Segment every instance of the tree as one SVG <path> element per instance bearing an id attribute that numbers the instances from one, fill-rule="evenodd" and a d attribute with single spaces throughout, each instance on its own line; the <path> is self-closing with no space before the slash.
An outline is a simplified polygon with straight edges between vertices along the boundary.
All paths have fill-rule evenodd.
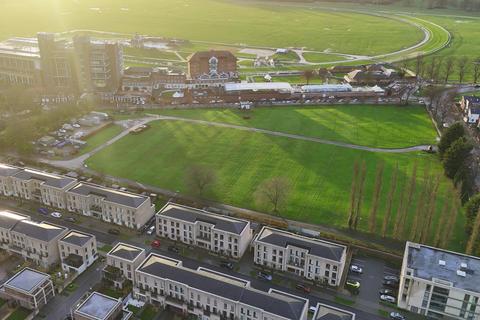
<path id="1" fill-rule="evenodd" d="M 434 80 L 436 67 L 437 65 L 437 57 L 433 56 L 428 67 L 428 75 L 430 79 L 430 80 Z"/>
<path id="2" fill-rule="evenodd" d="M 462 83 L 463 83 L 468 63 L 468 59 L 467 57 L 463 57 L 459 60 L 458 65 L 459 82 Z"/>
<path id="3" fill-rule="evenodd" d="M 430 86 L 425 89 L 425 94 L 429 99 L 429 108 L 432 109 L 433 105 L 437 106 L 440 99 L 444 90 L 444 88 L 443 87 L 434 86 Z"/>
<path id="4" fill-rule="evenodd" d="M 472 227 L 472 231 L 466 246 L 466 254 L 470 254 L 469 255 L 473 254 L 473 252 L 476 246 L 480 232 L 480 213 L 479 215 L 477 211 L 477 214 L 474 222 Z"/>
<path id="5" fill-rule="evenodd" d="M 358 162 L 359 161 L 355 160 L 353 170 L 354 170 L 352 180 L 351 189 L 350 200 L 349 215 L 347 223 L 347 224 L 350 229 L 353 225 L 353 222 L 355 211 L 356 206 L 357 188 L 359 172 L 359 167 Z"/>
<path id="6" fill-rule="evenodd" d="M 465 136 L 466 134 L 465 129 L 462 123 L 458 122 L 453 124 L 452 124 L 443 134 L 438 145 L 438 151 L 441 159 L 443 157 L 445 153 L 446 152 L 448 148 L 449 149 L 453 142 L 460 138 Z"/>
<path id="7" fill-rule="evenodd" d="M 453 179 L 460 169 L 464 169 L 466 159 L 468 158 L 473 147 L 471 143 L 467 141 L 465 137 L 463 137 L 453 142 L 449 149 L 445 153 L 443 158 L 443 162 L 445 173 L 449 178 Z"/>
<path id="8" fill-rule="evenodd" d="M 314 71 L 312 70 L 304 70 L 303 72 L 303 76 L 306 81 L 307 85 L 308 85 L 310 81 L 314 76 Z"/>
<path id="9" fill-rule="evenodd" d="M 409 183 L 404 185 L 404 190 L 402 190 L 402 195 L 400 204 L 397 212 L 396 221 L 394 229 L 394 238 L 399 239 L 403 237 L 405 222 L 412 202 L 416 187 L 416 175 L 418 166 L 418 162 L 414 162 L 410 179 Z"/>
<path id="10" fill-rule="evenodd" d="M 465 231 L 469 236 L 472 232 L 472 227 L 476 218 L 477 215 L 480 209 L 480 193 L 479 193 L 469 199 L 467 203 L 466 203 L 464 207 L 466 216 Z"/>
<path id="11" fill-rule="evenodd" d="M 279 210 L 285 204 L 289 194 L 291 187 L 289 182 L 286 178 L 280 177 L 274 177 L 264 181 L 260 184 L 255 192 L 254 197 L 257 203 L 262 206 L 271 206 L 273 212 L 278 214 Z"/>
<path id="12" fill-rule="evenodd" d="M 444 230 L 444 234 L 441 238 L 440 243 L 440 247 L 446 247 L 446 246 L 449 242 L 456 222 L 459 210 L 459 206 L 458 201 L 459 197 L 458 196 L 457 190 L 453 188 L 450 193 L 450 199 L 449 199 L 452 205 L 451 208 L 449 215 L 449 218 L 445 226 Z"/>
<path id="13" fill-rule="evenodd" d="M 424 214 L 425 202 L 429 191 L 430 185 L 429 173 L 430 171 L 430 165 L 424 171 L 423 181 L 423 185 L 417 202 L 417 206 L 411 228 L 410 233 L 410 237 L 409 237 L 411 241 L 417 241 L 418 236 L 419 232 L 418 230 L 422 223 L 423 218 Z"/>
<path id="14" fill-rule="evenodd" d="M 382 230 L 381 234 L 384 238 L 386 235 L 392 211 L 394 198 L 396 192 L 398 175 L 399 168 L 398 167 L 398 163 L 396 163 L 394 171 L 393 171 L 391 180 L 390 189 L 387 198 L 387 205 L 382 226 Z"/>
<path id="15" fill-rule="evenodd" d="M 422 54 L 418 54 L 416 57 L 415 64 L 415 71 L 416 81 L 419 81 L 420 77 L 423 73 L 424 69 L 424 64 L 423 56 Z"/>
<path id="16" fill-rule="evenodd" d="M 434 237 L 433 246 L 437 247 L 440 245 L 440 241 L 442 236 L 442 232 L 444 228 L 448 218 L 448 215 L 450 202 L 448 198 L 448 188 L 445 193 L 444 201 L 441 213 L 436 230 L 435 236 Z"/>
<path id="17" fill-rule="evenodd" d="M 384 163 L 380 161 L 377 165 L 376 172 L 374 192 L 372 207 L 371 212 L 370 210 L 369 225 L 369 229 L 370 233 L 375 233 L 376 227 L 376 218 L 379 204 L 380 194 L 382 186 L 383 173 L 384 169 Z"/>
<path id="18" fill-rule="evenodd" d="M 480 77 L 480 59 L 479 57 L 475 63 L 474 61 L 473 76 L 473 83 L 477 84 Z"/>
<path id="19" fill-rule="evenodd" d="M 353 226 L 352 226 L 356 231 L 361 211 L 361 210 L 363 199 L 363 194 L 365 185 L 366 173 L 366 164 L 365 160 L 363 160 L 360 174 L 360 178 L 358 180 L 357 192 L 356 203 L 353 221 Z"/>
<path id="20" fill-rule="evenodd" d="M 455 59 L 453 56 L 449 56 L 446 61 L 445 64 L 445 70 L 444 83 L 447 83 L 450 76 L 455 65 Z"/>
<path id="21" fill-rule="evenodd" d="M 421 230 L 420 242 L 426 243 L 428 236 L 431 232 L 432 223 L 433 217 L 436 211 L 436 202 L 437 194 L 440 182 L 440 175 L 437 175 L 435 179 L 431 184 L 431 188 L 428 195 L 429 195 L 428 204 L 426 212 L 426 217 L 425 222 L 422 227 Z"/>
<path id="22" fill-rule="evenodd" d="M 202 165 L 193 165 L 186 170 L 186 174 L 185 179 L 186 185 L 190 192 L 198 196 L 203 196 L 208 189 L 215 183 L 216 179 L 216 174 L 212 169 Z"/>

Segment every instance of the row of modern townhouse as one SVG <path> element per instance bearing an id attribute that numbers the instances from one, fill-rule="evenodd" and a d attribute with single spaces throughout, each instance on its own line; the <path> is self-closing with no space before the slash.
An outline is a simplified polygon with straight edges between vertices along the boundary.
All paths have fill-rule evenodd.
<path id="1" fill-rule="evenodd" d="M 88 183 L 78 181 L 74 178 L 45 172 L 29 168 L 20 168 L 0 163 L 0 194 L 7 197 L 13 197 L 40 202 L 44 205 L 58 209 L 73 212 L 130 228 L 139 229 L 155 215 L 155 208 L 148 196 L 128 192 Z"/>
<path id="2" fill-rule="evenodd" d="M 186 244 L 199 246 L 215 253 L 233 258 L 239 259 L 251 245 L 254 250 L 254 262 L 259 265 L 290 272 L 310 280 L 323 282 L 333 286 L 339 286 L 345 269 L 347 250 L 346 246 L 320 239 L 301 236 L 296 234 L 265 226 L 254 238 L 250 221 L 211 213 L 206 211 L 168 202 L 156 215 L 156 228 L 158 236 L 181 242 Z"/>
<path id="3" fill-rule="evenodd" d="M 48 269 L 53 266 L 61 263 L 63 270 L 67 272 L 74 272 L 81 273 L 93 263 L 98 258 L 96 239 L 93 235 L 74 230 L 69 230 L 64 227 L 44 221 L 40 222 L 32 221 L 29 216 L 10 211 L 0 211 L 0 248 L 8 252 L 17 254 L 25 259 L 34 263 L 44 269 Z"/>
<path id="4" fill-rule="evenodd" d="M 220 272 L 202 267 L 195 269 L 184 267 L 182 261 L 154 253 L 146 254 L 145 249 L 119 242 L 107 255 L 107 265 L 104 269 L 104 278 L 119 286 L 128 280 L 133 284 L 133 295 L 136 299 L 156 305 L 169 308 L 185 314 L 191 314 L 203 319 L 232 319 L 254 320 L 307 319 L 309 300 L 302 297 L 274 289 L 263 291 L 251 287 L 250 281 Z M 328 319 L 333 315 L 340 316 L 344 319 L 355 319 L 355 314 L 325 305 L 318 305 L 314 319 Z"/>

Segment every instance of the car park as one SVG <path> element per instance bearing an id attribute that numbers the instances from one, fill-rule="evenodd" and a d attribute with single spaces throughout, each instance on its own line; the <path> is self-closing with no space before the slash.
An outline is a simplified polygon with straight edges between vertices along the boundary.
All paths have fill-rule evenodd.
<path id="1" fill-rule="evenodd" d="M 398 282 L 390 280 L 384 280 L 383 283 L 383 285 L 389 287 L 393 288 L 397 288 L 398 286 Z"/>
<path id="2" fill-rule="evenodd" d="M 396 303 L 396 298 L 392 296 L 386 295 L 381 295 L 380 298 L 381 301 L 392 303 Z"/>
<path id="3" fill-rule="evenodd" d="M 399 320 L 406 320 L 406 318 L 404 316 L 397 312 L 391 312 L 389 315 L 390 319 Z"/>
<path id="4" fill-rule="evenodd" d="M 161 244 L 159 240 L 157 239 L 155 240 L 153 240 L 150 245 L 151 245 L 151 247 L 155 248 L 159 248 Z"/>
<path id="5" fill-rule="evenodd" d="M 58 212 L 53 212 L 49 215 L 52 217 L 57 218 L 61 218 L 62 216 L 62 214 Z"/>
<path id="6" fill-rule="evenodd" d="M 384 289 L 382 289 L 379 291 L 380 295 L 387 295 L 394 296 L 394 290 L 390 289 L 382 288 Z"/>
<path id="7" fill-rule="evenodd" d="M 399 278 L 396 276 L 390 275 L 386 275 L 388 276 L 384 276 L 384 280 L 389 281 L 399 282 Z"/>
<path id="8" fill-rule="evenodd" d="M 295 287 L 297 290 L 302 291 L 305 293 L 309 294 L 311 292 L 311 288 L 303 284 L 300 283 L 295 286 Z"/>
<path id="9" fill-rule="evenodd" d="M 363 272 L 363 271 L 362 267 L 361 267 L 357 265 L 353 265 L 353 263 L 350 267 L 350 271 L 354 273 L 362 274 Z"/>
<path id="10" fill-rule="evenodd" d="M 234 265 L 233 264 L 232 262 L 226 261 L 221 261 L 220 266 L 224 268 L 232 270 Z"/>
<path id="11" fill-rule="evenodd" d="M 179 248 L 173 245 L 171 245 L 168 247 L 168 251 L 175 253 L 177 253 L 177 255 L 180 251 Z"/>
<path id="12" fill-rule="evenodd" d="M 268 274 L 269 273 L 261 272 L 261 271 L 257 273 L 257 278 L 263 280 L 268 281 L 272 281 L 273 278 L 272 275 Z"/>
<path id="13" fill-rule="evenodd" d="M 346 284 L 347 287 L 355 289 L 359 289 L 361 284 L 360 283 L 360 282 L 355 280 L 349 279 L 347 279 Z"/>

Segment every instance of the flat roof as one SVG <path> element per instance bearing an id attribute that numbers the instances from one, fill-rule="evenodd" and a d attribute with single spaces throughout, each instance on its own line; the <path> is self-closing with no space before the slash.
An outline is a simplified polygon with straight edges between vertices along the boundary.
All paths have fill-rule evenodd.
<path id="1" fill-rule="evenodd" d="M 352 86 L 349 84 L 321 84 L 317 85 L 305 85 L 301 86 L 301 90 L 308 92 L 319 92 L 340 91 L 352 91 Z"/>
<path id="2" fill-rule="evenodd" d="M 14 175 L 15 178 L 23 180 L 30 180 L 34 179 L 39 180 L 44 182 L 44 184 L 53 187 L 62 189 L 66 187 L 72 183 L 76 181 L 76 179 L 65 176 L 58 175 L 45 172 L 29 168 L 25 168 Z"/>
<path id="3" fill-rule="evenodd" d="M 119 243 L 113 248 L 112 248 L 108 254 L 109 255 L 121 258 L 130 261 L 134 261 L 141 253 L 145 251 L 145 249 L 123 243 Z"/>
<path id="4" fill-rule="evenodd" d="M 6 164 L 0 163 L 0 176 L 8 177 L 14 175 L 23 169 L 13 166 L 8 165 Z"/>
<path id="5" fill-rule="evenodd" d="M 90 239 L 94 238 L 94 236 L 90 234 L 85 233 L 75 230 L 70 230 L 60 241 L 68 243 L 79 246 L 82 246 L 87 243 Z"/>
<path id="6" fill-rule="evenodd" d="M 412 276 L 430 281 L 441 280 L 451 283 L 453 287 L 473 292 L 480 293 L 480 258 L 419 244 L 407 242 L 405 254 L 407 255 L 407 268 L 414 270 Z"/>
<path id="7" fill-rule="evenodd" d="M 292 88 L 290 84 L 286 82 L 260 82 L 256 83 L 225 83 L 225 91 L 262 91 L 266 90 L 287 91 L 292 91 Z"/>
<path id="8" fill-rule="evenodd" d="M 85 196 L 96 196 L 101 197 L 110 202 L 115 203 L 134 208 L 137 208 L 150 198 L 146 196 L 118 190 L 111 188 L 106 187 L 88 183 L 79 183 L 68 190 L 68 192 Z"/>
<path id="9" fill-rule="evenodd" d="M 30 218 L 31 217 L 22 214 L 7 210 L 1 210 L 0 213 L 0 227 L 6 229 L 10 229 L 14 227 L 19 221 L 25 220 L 29 220 Z"/>
<path id="10" fill-rule="evenodd" d="M 116 299 L 97 292 L 90 293 L 90 296 L 74 311 L 77 313 L 82 314 L 94 319 L 102 320 L 107 318 L 118 306 L 122 302 Z"/>
<path id="11" fill-rule="evenodd" d="M 341 245 L 323 240 L 312 238 L 302 236 L 281 230 L 264 226 L 256 238 L 255 241 L 263 242 L 285 248 L 288 246 L 293 246 L 305 249 L 312 255 L 336 261 L 341 261 L 342 257 L 346 252 L 346 246 Z"/>
<path id="12" fill-rule="evenodd" d="M 354 320 L 355 318 L 355 314 L 349 311 L 345 310 L 335 307 L 320 303 L 317 304 L 317 309 L 313 318 L 315 320 Z"/>
<path id="13" fill-rule="evenodd" d="M 214 295 L 253 306 L 272 314 L 278 315 L 290 319 L 300 319 L 303 313 L 305 306 L 308 305 L 308 300 L 276 291 L 265 292 L 243 285 L 239 285 L 237 280 L 231 281 L 227 277 L 219 277 L 219 272 L 211 276 L 206 272 L 186 268 L 177 264 L 165 263 L 164 257 L 156 254 L 151 254 L 136 270 L 159 278 L 166 279 L 187 285 L 192 288 L 204 291 Z"/>
<path id="14" fill-rule="evenodd" d="M 48 242 L 55 238 L 67 229 L 67 228 L 46 222 L 36 222 L 28 220 L 22 220 L 17 223 L 11 230 L 28 236 L 35 239 Z"/>
<path id="15" fill-rule="evenodd" d="M 203 222 L 215 225 L 215 229 L 221 230 L 237 234 L 241 234 L 248 225 L 247 221 L 225 216 L 215 214 L 202 210 L 194 208 L 173 203 L 168 203 L 157 213 L 161 216 L 164 216 L 186 221 L 192 223 L 199 222 Z"/>
<path id="16" fill-rule="evenodd" d="M 29 268 L 25 268 L 17 273 L 4 284 L 7 286 L 24 291 L 30 293 L 34 291 L 36 287 L 37 287 L 45 281 L 51 278 L 49 275 Z"/>

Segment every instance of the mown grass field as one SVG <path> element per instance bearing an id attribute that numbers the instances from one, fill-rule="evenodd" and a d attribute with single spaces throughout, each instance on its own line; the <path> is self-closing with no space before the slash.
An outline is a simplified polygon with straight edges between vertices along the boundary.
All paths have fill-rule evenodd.
<path id="1" fill-rule="evenodd" d="M 366 146 L 388 148 L 399 148 L 425 144 L 434 144 L 436 140 L 436 134 L 433 125 L 424 108 L 419 106 L 363 105 L 337 105 L 333 106 L 308 107 L 295 107 L 259 108 L 248 114 L 251 119 L 244 119 L 245 113 L 232 109 L 198 109 L 185 111 L 181 110 L 163 110 L 158 112 L 159 114 L 235 124 L 271 130 L 317 137 L 330 140 L 346 142 Z"/>
<path id="2" fill-rule="evenodd" d="M 83 148 L 80 150 L 80 154 L 84 154 L 91 151 L 99 146 L 103 143 L 111 139 L 116 136 L 123 131 L 122 127 L 118 125 L 111 125 L 107 127 L 102 129 L 98 132 L 94 134 L 86 139 L 87 145 Z"/>
<path id="3" fill-rule="evenodd" d="M 420 30 L 410 25 L 386 18 L 348 12 L 323 11 L 305 8 L 284 7 L 277 4 L 258 4 L 234 2 L 219 0 L 156 0 L 84 0 L 80 1 L 62 0 L 3 0 L 0 6 L 0 38 L 15 36 L 31 36 L 40 31 L 51 31 L 56 32 L 77 29 L 86 29 L 126 33 L 137 33 L 194 40 L 233 44 L 245 44 L 253 46 L 288 47 L 305 47 L 317 50 L 329 49 L 335 52 L 358 54 L 375 54 L 393 51 L 406 47 L 420 41 L 423 35 Z M 375 35 L 371 36 L 374 29 Z"/>
<path id="4" fill-rule="evenodd" d="M 359 229 L 366 230 L 374 185 L 374 174 L 377 163 L 385 162 L 384 186 L 382 193 L 377 225 L 381 224 L 393 168 L 398 163 L 400 170 L 398 185 L 399 191 L 409 177 L 414 161 L 418 162 L 417 184 L 422 186 L 423 172 L 427 167 L 434 174 L 442 174 L 442 168 L 436 157 L 422 152 L 403 154 L 374 153 L 244 131 L 176 121 L 161 120 L 151 123 L 152 127 L 140 135 L 129 135 L 98 153 L 87 161 L 90 168 L 113 175 L 127 178 L 183 193 L 189 192 L 184 182 L 185 172 L 192 164 L 200 164 L 210 167 L 216 172 L 217 180 L 208 198 L 237 206 L 266 211 L 256 203 L 252 195 L 260 183 L 270 177 L 280 176 L 288 178 L 292 186 L 287 205 L 281 212 L 283 217 L 319 224 L 346 227 L 353 165 L 356 160 L 366 162 L 367 172 L 365 195 Z M 273 115 L 262 122 L 266 127 L 289 130 L 317 135 L 322 132 L 313 130 L 317 125 L 306 126 L 291 117 L 279 117 Z M 461 214 L 455 227 L 455 235 L 450 247 L 461 250 L 466 242 L 463 230 L 464 218 Z M 451 182 L 442 176 L 435 220 L 436 225 L 446 192 Z M 411 123 L 398 121 L 398 130 L 406 134 Z M 415 209 L 412 205 L 405 229 L 410 225 Z M 396 136 L 393 131 L 383 133 L 385 141 Z M 435 134 L 431 126 L 427 125 L 427 137 L 434 138 Z M 226 123 L 238 116 L 227 113 L 223 114 Z M 261 121 L 252 119 L 251 126 L 261 126 Z M 394 213 L 398 204 L 399 192 L 397 192 Z M 220 119 L 219 115 L 208 115 L 212 119 Z M 294 111 L 282 110 L 291 116 Z M 358 132 L 369 129 L 361 126 Z M 393 218 L 389 228 L 393 229 Z M 416 198 L 420 191 L 417 187 Z"/>

